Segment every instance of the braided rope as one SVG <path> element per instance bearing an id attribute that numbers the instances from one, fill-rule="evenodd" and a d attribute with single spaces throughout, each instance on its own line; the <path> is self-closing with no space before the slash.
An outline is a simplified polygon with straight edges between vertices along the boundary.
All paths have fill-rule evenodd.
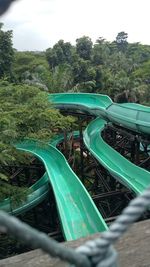
<path id="1" fill-rule="evenodd" d="M 4 233 L 8 233 L 12 235 L 18 239 L 18 240 L 23 241 L 30 246 L 34 248 L 40 248 L 45 252 L 54 257 L 58 257 L 62 260 L 66 261 L 77 266 L 81 267 L 85 266 L 90 267 L 91 265 L 89 259 L 84 255 L 79 254 L 79 253 L 74 251 L 73 249 L 67 248 L 61 244 L 47 236 L 47 235 L 39 231 L 20 221 L 16 218 L 7 214 L 6 212 L 0 211 L 0 226 L 1 226 L 0 230 Z"/>
<path id="2" fill-rule="evenodd" d="M 115 252 L 111 247 L 113 243 L 114 243 L 126 232 L 133 222 L 137 221 L 141 216 L 150 206 L 150 188 L 149 188 L 143 192 L 144 193 L 131 201 L 128 207 L 124 209 L 122 213 L 117 219 L 110 227 L 108 231 L 102 234 L 101 237 L 95 240 L 86 242 L 84 245 L 79 247 L 76 251 L 87 256 L 91 259 L 91 262 L 95 265 L 99 267 L 109 267 L 116 266 L 116 256 Z M 111 261 L 107 258 L 111 256 Z"/>
<path id="3" fill-rule="evenodd" d="M 12 2 L 17 1 L 15 0 L 0 0 L 0 15 L 1 15 L 6 12 L 8 8 L 9 8 Z"/>
<path id="4" fill-rule="evenodd" d="M 102 234 L 100 238 L 90 241 L 86 242 L 84 245 L 79 247 L 75 251 L 66 247 L 50 238 L 45 234 L 38 231 L 29 226 L 24 223 L 20 222 L 17 218 L 11 216 L 2 211 L 0 213 L 0 223 L 1 227 L 0 229 L 13 235 L 18 239 L 25 242 L 30 245 L 34 248 L 40 248 L 44 251 L 53 256 L 69 262 L 70 263 L 76 266 L 83 267 L 89 267 L 93 266 L 102 267 L 116 267 L 117 254 L 115 250 L 113 249 L 112 244 L 118 240 L 128 229 L 131 225 L 134 222 L 143 214 L 150 205 L 150 187 L 142 194 L 135 199 L 131 201 L 128 207 L 124 209 L 121 216 L 111 225 L 109 231 Z"/>

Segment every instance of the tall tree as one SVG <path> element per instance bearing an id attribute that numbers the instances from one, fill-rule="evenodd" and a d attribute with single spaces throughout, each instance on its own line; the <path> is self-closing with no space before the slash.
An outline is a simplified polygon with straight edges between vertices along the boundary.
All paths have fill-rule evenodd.
<path id="1" fill-rule="evenodd" d="M 0 107 L 1 105 L 0 114 L 0 133 L 1 137 L 0 146 L 0 163 L 6 165 L 10 163 L 15 160 L 18 160 L 18 151 L 12 146 L 13 142 L 25 139 L 23 138 L 32 138 L 43 141 L 47 142 L 53 135 L 53 130 L 58 131 L 65 128 L 69 127 L 73 121 L 71 117 L 65 117 L 60 114 L 58 110 L 53 109 L 48 100 L 48 94 L 44 92 L 40 91 L 40 89 L 36 87 L 24 85 L 19 85 L 15 86 L 11 84 L 8 84 L 1 82 L 0 87 Z M 0 177 L 2 178 L 5 177 L 2 169 Z"/>
<path id="2" fill-rule="evenodd" d="M 3 25 L 4 24 L 0 23 L 0 78 L 6 76 L 10 78 L 11 77 L 12 65 L 13 60 L 14 52 L 12 45 L 12 31 L 3 31 L 2 29 Z"/>
<path id="3" fill-rule="evenodd" d="M 118 48 L 121 52 L 125 52 L 128 44 L 127 39 L 128 38 L 128 34 L 123 31 L 121 33 L 120 31 L 117 35 L 116 39 L 116 43 Z"/>
<path id="4" fill-rule="evenodd" d="M 109 43 L 105 41 L 105 39 L 101 37 L 99 37 L 97 41 L 96 39 L 96 45 L 95 43 L 92 51 L 92 61 L 94 64 L 95 65 L 101 65 L 106 63 L 107 58 L 109 55 L 110 51 L 109 47 Z"/>
<path id="5" fill-rule="evenodd" d="M 68 42 L 65 43 L 63 40 L 59 40 L 53 47 L 54 48 L 48 48 L 46 51 L 46 57 L 48 62 L 51 69 L 53 69 L 57 66 L 61 64 L 68 63 L 70 64 L 72 61 L 72 49 L 73 49 L 72 45 Z"/>
<path id="6" fill-rule="evenodd" d="M 86 36 L 84 36 L 78 39 L 76 39 L 76 50 L 79 56 L 85 60 L 89 60 L 91 59 L 92 49 L 93 44 L 91 40 L 92 39 Z"/>
<path id="7" fill-rule="evenodd" d="M 84 82 L 90 81 L 94 79 L 95 79 L 96 73 L 95 74 L 95 69 L 90 65 L 90 61 L 86 60 L 83 60 L 81 57 L 78 61 L 73 64 L 72 68 L 73 68 L 74 84 Z"/>

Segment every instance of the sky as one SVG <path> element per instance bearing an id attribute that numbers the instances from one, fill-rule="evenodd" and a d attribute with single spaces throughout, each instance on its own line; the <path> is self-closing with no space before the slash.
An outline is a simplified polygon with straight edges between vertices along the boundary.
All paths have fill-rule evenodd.
<path id="1" fill-rule="evenodd" d="M 4 24 L 4 30 L 13 30 L 13 44 L 15 49 L 22 51 L 28 50 L 37 51 L 41 51 L 53 46 L 58 40 L 62 39 L 67 42 L 74 44 L 76 39 L 81 37 L 84 35 L 89 36 L 94 43 L 98 37 L 102 37 L 109 41 L 114 41 L 118 33 L 118 32 L 125 31 L 128 35 L 128 42 L 140 42 L 143 44 L 150 44 L 150 36 L 149 32 L 150 20 L 150 0 L 19 0 L 14 2 L 6 13 L 1 18 L 1 20 Z"/>

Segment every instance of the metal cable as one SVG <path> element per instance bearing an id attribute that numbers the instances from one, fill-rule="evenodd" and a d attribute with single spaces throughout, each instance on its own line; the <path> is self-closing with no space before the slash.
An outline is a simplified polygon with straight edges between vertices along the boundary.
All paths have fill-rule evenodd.
<path id="1" fill-rule="evenodd" d="M 7 214 L 6 212 L 0 211 L 0 225 L 2 228 L 3 232 L 9 233 L 10 234 L 17 238 L 18 240 L 23 241 L 30 246 L 34 248 L 40 248 L 45 252 L 54 257 L 58 257 L 62 260 L 66 261 L 77 266 L 82 267 L 84 266 L 91 267 L 90 261 L 87 256 L 83 255 L 80 254 L 72 249 L 68 248 L 52 239 L 45 234 L 39 231 L 20 221 L 16 218 Z"/>
<path id="2" fill-rule="evenodd" d="M 144 193 L 133 200 L 130 203 L 128 207 L 124 209 L 122 213 L 117 219 L 110 227 L 108 231 L 103 233 L 100 238 L 90 241 L 86 242 L 84 245 L 79 247 L 76 251 L 80 253 L 88 256 L 91 260 L 92 264 L 93 264 L 99 267 L 109 267 L 116 266 L 116 256 L 115 252 L 111 247 L 113 243 L 114 243 L 126 232 L 133 222 L 137 221 L 150 205 L 150 188 L 146 189 Z M 108 257 L 111 257 L 111 260 L 109 261 Z"/>
<path id="3" fill-rule="evenodd" d="M 9 8 L 12 2 L 17 1 L 15 0 L 0 0 L 0 15 L 1 15 L 6 12 L 8 8 Z"/>

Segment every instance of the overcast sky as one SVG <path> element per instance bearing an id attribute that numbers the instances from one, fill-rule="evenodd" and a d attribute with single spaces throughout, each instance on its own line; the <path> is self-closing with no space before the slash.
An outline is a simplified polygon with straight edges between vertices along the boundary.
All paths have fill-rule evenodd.
<path id="1" fill-rule="evenodd" d="M 150 23 L 150 0 L 17 0 L 11 7 L 7 13 L 2 16 L 1 20 L 5 25 L 4 30 L 12 29 L 14 37 L 13 38 L 14 47 L 19 50 L 44 50 L 49 47 L 52 47 L 58 40 L 63 39 L 74 44 L 76 39 L 84 35 L 91 37 L 94 43 L 100 36 L 110 41 L 115 40 L 117 33 L 121 31 L 127 32 L 129 37 L 128 42 L 140 42 L 144 44 L 150 44 L 150 35 L 149 31 Z"/>

